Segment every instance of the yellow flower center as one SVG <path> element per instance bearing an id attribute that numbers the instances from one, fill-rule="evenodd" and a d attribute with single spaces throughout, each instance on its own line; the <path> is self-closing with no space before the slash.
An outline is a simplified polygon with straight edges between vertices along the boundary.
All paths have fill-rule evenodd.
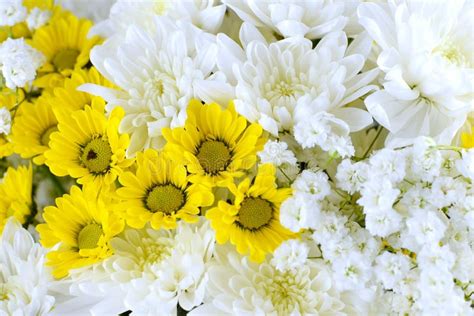
<path id="1" fill-rule="evenodd" d="M 70 49 L 66 48 L 67 49 L 60 50 L 54 57 L 52 61 L 56 69 L 60 70 L 69 69 L 73 69 L 76 63 L 77 57 L 78 57 L 80 53 L 78 50 L 74 49 Z"/>
<path id="2" fill-rule="evenodd" d="M 272 218 L 273 214 L 273 209 L 271 203 L 266 200 L 259 198 L 245 198 L 241 204 L 240 209 L 238 213 L 238 224 L 246 229 L 253 230 L 257 229 L 269 223 Z"/>
<path id="3" fill-rule="evenodd" d="M 79 249 L 91 249 L 96 248 L 100 238 L 103 233 L 102 227 L 98 224 L 94 223 L 87 225 L 83 227 L 78 236 L 78 245 Z"/>
<path id="4" fill-rule="evenodd" d="M 462 143 L 462 147 L 467 148 L 474 148 L 474 127 L 472 128 L 472 132 L 471 134 L 467 133 L 462 133 L 461 139 Z"/>
<path id="5" fill-rule="evenodd" d="M 231 153 L 228 147 L 225 143 L 221 141 L 210 140 L 202 143 L 198 150 L 197 158 L 205 172 L 209 174 L 215 174 L 225 169 L 227 166 L 231 158 Z"/>
<path id="6" fill-rule="evenodd" d="M 169 184 L 165 185 L 158 185 L 153 188 L 148 194 L 146 198 L 146 205 L 149 210 L 153 212 L 161 212 L 169 215 L 177 211 L 181 208 L 185 201 L 185 197 L 183 192 L 173 185 Z"/>
<path id="7" fill-rule="evenodd" d="M 88 142 L 83 149 L 80 157 L 83 164 L 88 168 L 90 172 L 95 173 L 102 173 L 107 171 L 110 165 L 112 155 L 113 155 L 111 148 L 108 142 L 104 140 L 99 138 L 95 138 Z"/>
<path id="8" fill-rule="evenodd" d="M 49 144 L 50 136 L 53 132 L 58 131 L 58 129 L 56 125 L 52 125 L 54 126 L 51 126 L 44 131 L 40 137 L 40 143 L 44 146 L 48 146 Z"/>

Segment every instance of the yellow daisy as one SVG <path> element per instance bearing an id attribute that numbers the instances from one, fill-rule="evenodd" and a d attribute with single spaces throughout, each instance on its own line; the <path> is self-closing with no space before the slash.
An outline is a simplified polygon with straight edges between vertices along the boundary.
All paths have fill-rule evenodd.
<path id="1" fill-rule="evenodd" d="M 240 183 L 237 188 L 233 183 L 229 188 L 235 197 L 233 205 L 223 201 L 219 201 L 217 206 L 207 211 L 206 215 L 216 233 L 216 239 L 218 243 L 223 244 L 230 240 L 240 254 L 250 254 L 250 260 L 257 262 L 262 262 L 266 254 L 271 253 L 285 240 L 298 236 L 282 226 L 279 220 L 279 209 L 282 202 L 291 195 L 291 188 L 277 188 L 275 182 L 275 167 L 270 164 L 260 165 L 253 184 L 248 177 Z"/>
<path id="2" fill-rule="evenodd" d="M 164 128 L 162 132 L 167 142 L 165 149 L 175 161 L 183 161 L 191 175 L 190 181 L 196 183 L 205 183 L 212 186 L 217 185 L 224 185 L 233 181 L 233 178 L 242 176 L 244 171 L 250 169 L 256 163 L 256 152 L 263 148 L 264 141 L 261 126 L 257 124 L 248 124 L 245 118 L 237 114 L 232 103 L 227 110 L 222 110 L 218 104 L 203 105 L 198 100 L 192 100 L 189 105 L 187 112 L 188 116 L 184 127 L 174 128 L 175 129 Z"/>
<path id="3" fill-rule="evenodd" d="M 92 23 L 92 22 L 86 19 L 80 19 L 71 14 L 67 15 L 53 20 L 48 24 L 38 29 L 33 36 L 31 44 L 45 55 L 47 60 L 43 66 L 39 69 L 39 78 L 35 80 L 35 85 L 39 87 L 49 88 L 61 85 L 65 77 L 69 77 L 74 69 L 83 68 L 89 61 L 89 56 L 91 48 L 99 42 L 99 37 L 86 38 Z"/>
<path id="4" fill-rule="evenodd" d="M 93 67 L 89 69 L 78 69 L 73 71 L 71 77 L 64 80 L 64 82 L 62 86 L 54 88 L 54 96 L 48 100 L 53 107 L 55 112 L 58 116 L 69 115 L 72 111 L 84 109 L 85 105 L 91 105 L 93 100 L 99 98 L 88 93 L 82 92 L 77 90 L 78 87 L 86 83 L 90 83 L 111 88 L 115 86 L 107 80 L 98 72 L 96 68 Z"/>
<path id="5" fill-rule="evenodd" d="M 126 210 L 125 217 L 128 225 L 135 228 L 143 228 L 148 221 L 154 229 L 164 228 L 169 229 L 176 228 L 176 219 L 182 219 L 188 222 L 197 222 L 201 206 L 210 206 L 213 202 L 213 195 L 210 188 L 200 184 L 190 184 L 187 177 L 186 167 L 151 149 L 137 155 L 137 169 L 135 173 L 126 172 L 121 175 L 119 181 L 124 186 L 118 189 L 116 194 L 124 200 L 122 207 Z"/>
<path id="6" fill-rule="evenodd" d="M 40 241 L 43 246 L 50 248 L 60 244 L 57 248 L 47 254 L 48 265 L 53 267 L 53 274 L 57 279 L 68 275 L 69 270 L 86 266 L 92 264 L 110 256 L 113 252 L 109 244 L 110 239 L 120 233 L 124 227 L 123 221 L 115 210 L 116 202 L 109 197 L 113 194 L 93 184 L 85 185 L 82 190 L 76 186 L 72 187 L 70 193 L 56 199 L 56 206 L 49 206 L 44 209 L 43 217 L 46 223 L 38 225 L 37 229 L 40 235 Z"/>
<path id="7" fill-rule="evenodd" d="M 14 121 L 12 128 L 12 134 L 11 139 L 14 146 L 14 151 L 22 156 L 22 158 L 29 158 L 33 157 L 33 162 L 39 165 L 43 164 L 45 160 L 43 153 L 49 149 L 49 145 L 50 135 L 57 130 L 57 120 L 52 108 L 47 101 L 48 97 L 47 96 L 43 96 L 38 98 L 34 104 L 26 104 L 22 106 L 22 113 Z"/>
<path id="8" fill-rule="evenodd" d="M 92 107 L 86 106 L 84 110 L 76 111 L 58 122 L 58 132 L 51 133 L 49 145 L 50 149 L 44 153 L 46 164 L 55 175 L 60 176 L 68 175 L 74 178 L 78 178 L 78 182 L 82 184 L 93 182 L 97 182 L 101 184 L 112 184 L 123 169 L 129 166 L 133 161 L 125 158 L 125 151 L 129 142 L 128 134 L 119 135 L 118 126 L 123 115 L 121 108 L 116 108 L 107 119 L 103 109 L 103 104 L 93 103 Z"/>
<path id="9" fill-rule="evenodd" d="M 9 217 L 14 216 L 20 223 L 24 224 L 31 212 L 32 202 L 32 180 L 33 175 L 31 166 L 20 166 L 16 169 L 10 167 L 5 174 L 3 179 L 0 184 L 0 233 Z"/>

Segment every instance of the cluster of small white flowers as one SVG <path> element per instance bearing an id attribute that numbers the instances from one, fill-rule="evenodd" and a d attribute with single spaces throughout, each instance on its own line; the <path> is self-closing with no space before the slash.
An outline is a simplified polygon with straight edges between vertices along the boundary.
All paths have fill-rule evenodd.
<path id="1" fill-rule="evenodd" d="M 44 56 L 38 51 L 26 43 L 23 38 L 17 39 L 12 39 L 10 38 L 0 44 L 0 68 L 7 87 L 11 89 L 15 89 L 18 87 L 23 87 L 36 78 L 36 71 L 42 64 L 44 60 Z"/>
<path id="2" fill-rule="evenodd" d="M 339 165 L 336 177 L 340 188 L 354 194 L 348 197 L 353 205 L 353 214 L 348 217 L 331 214 L 329 226 L 324 224 L 329 219 L 322 217 L 323 228 L 315 227 L 314 238 L 321 246 L 324 257 L 333 262 L 335 277 L 346 271 L 340 280 L 342 287 L 362 287 L 368 290 L 374 283 L 386 291 L 390 291 L 391 301 L 402 301 L 406 304 L 389 304 L 396 313 L 416 312 L 428 314 L 465 315 L 472 313 L 469 288 L 474 281 L 473 261 L 474 257 L 474 178 L 472 174 L 472 150 L 451 149 L 438 146 L 429 138 L 417 138 L 412 146 L 399 150 L 383 149 L 374 153 L 367 161 L 354 163 L 347 160 Z M 363 224 L 366 240 L 363 249 L 369 249 L 368 244 L 377 245 L 368 253 L 354 255 L 355 246 L 347 241 L 355 235 L 348 225 L 362 229 L 358 224 Z M 343 235 L 347 233 L 338 243 L 337 236 Z M 333 233 L 330 237 L 327 232 Z"/>

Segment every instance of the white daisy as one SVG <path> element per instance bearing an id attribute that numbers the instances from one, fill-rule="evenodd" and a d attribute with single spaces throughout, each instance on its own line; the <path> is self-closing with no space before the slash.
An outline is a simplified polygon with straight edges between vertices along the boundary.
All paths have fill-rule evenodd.
<path id="1" fill-rule="evenodd" d="M 440 144 L 449 144 L 466 119 L 468 112 L 473 111 L 474 79 L 474 57 L 472 53 L 474 49 L 474 8 L 472 1 L 454 0 L 443 0 L 437 1 L 421 0 L 419 1 L 391 1 L 387 4 L 365 3 L 360 5 L 358 11 L 360 22 L 381 49 L 376 63 L 385 74 L 382 82 L 384 89 L 376 92 L 365 100 L 367 108 L 377 121 L 391 132 L 386 142 L 396 145 L 410 144 L 416 136 L 431 136 Z"/>
<path id="2" fill-rule="evenodd" d="M 355 13 L 359 0 L 336 1 L 289 1 L 281 0 L 259 1 L 235 0 L 223 0 L 224 3 L 237 13 L 242 20 L 249 22 L 258 27 L 266 27 L 270 29 L 274 32 L 284 37 L 299 36 L 303 36 L 310 39 L 318 39 L 333 31 L 341 31 L 348 25 L 349 17 Z M 353 27 L 353 22 L 349 25 Z"/>
<path id="3" fill-rule="evenodd" d="M 189 310 L 201 304 L 204 298 L 204 292 L 207 280 L 206 262 L 210 260 L 214 247 L 214 234 L 206 221 L 194 226 L 180 221 L 176 230 L 154 230 L 150 228 L 145 228 L 141 230 L 128 229 L 119 237 L 114 238 L 111 242 L 115 254 L 103 262 L 94 266 L 93 270 L 83 269 L 73 271 L 71 276 L 73 281 L 71 292 L 78 296 L 94 296 L 98 298 L 93 310 L 98 313 L 118 313 L 130 310 L 140 315 L 155 315 L 159 313 L 167 315 L 175 312 L 178 304 L 184 309 Z M 114 300 L 113 306 L 106 305 Z"/>
<path id="4" fill-rule="evenodd" d="M 0 239 L 0 315 L 48 315 L 54 307 L 55 303 L 55 297 L 51 295 L 50 290 L 53 281 L 50 271 L 45 265 L 45 251 L 39 244 L 35 243 L 29 232 L 23 228 L 14 218 L 10 218 L 7 223 Z"/>
<path id="5" fill-rule="evenodd" d="M 216 91 L 228 91 L 221 76 L 215 72 L 215 62 L 217 49 L 212 35 L 202 32 L 188 23 L 176 23 L 165 17 L 155 17 L 155 31 L 149 32 L 132 24 L 123 37 L 118 35 L 107 40 L 103 45 L 97 46 L 91 51 L 91 60 L 101 73 L 124 91 L 118 91 L 92 85 L 82 86 L 82 90 L 103 96 L 108 102 L 107 110 L 111 111 L 115 106 L 121 106 L 126 112 L 120 126 L 120 131 L 131 135 L 130 145 L 127 151 L 129 156 L 145 148 L 160 148 L 166 143 L 161 133 L 162 127 L 175 127 L 184 125 L 187 105 L 192 98 L 199 98 L 209 102 L 214 100 L 206 97 L 208 93 L 203 92 L 210 88 Z"/>
<path id="6" fill-rule="evenodd" d="M 209 264 L 209 284 L 207 289 L 211 300 L 207 301 L 203 305 L 192 311 L 189 315 L 301 315 L 308 314 L 319 315 L 343 313 L 348 308 L 334 287 L 328 271 L 323 263 L 313 260 L 307 260 L 304 265 L 300 266 L 296 269 L 281 271 L 267 262 L 258 265 L 248 261 L 248 257 L 242 257 L 230 247 L 223 246 L 216 248 L 216 259 Z"/>
<path id="7" fill-rule="evenodd" d="M 377 74 L 377 69 L 360 73 L 370 49 L 370 39 L 361 34 L 348 47 L 346 35 L 342 32 L 334 32 L 324 37 L 313 50 L 311 40 L 300 37 L 295 37 L 268 44 L 260 32 L 250 24 L 244 23 L 241 29 L 241 40 L 244 45 L 244 50 L 222 33 L 217 36 L 219 48 L 217 65 L 225 74 L 230 83 L 235 86 L 235 109 L 250 121 L 260 123 L 265 130 L 276 136 L 282 131 L 292 131 L 295 122 L 320 112 L 327 112 L 346 122 L 351 131 L 361 130 L 372 122 L 371 116 L 365 111 L 357 108 L 345 106 L 375 88 L 370 84 Z"/>
<path id="8" fill-rule="evenodd" d="M 226 10 L 226 6 L 215 0 L 177 0 L 173 1 L 165 0 L 142 0 L 138 1 L 128 0 L 119 0 L 111 6 L 109 18 L 95 25 L 91 30 L 91 34 L 95 34 L 107 37 L 124 32 L 130 24 L 135 24 L 146 29 L 151 30 L 155 28 L 153 20 L 156 16 L 167 16 L 175 20 L 183 20 L 191 22 L 196 26 L 208 32 L 215 33 L 221 25 Z"/>

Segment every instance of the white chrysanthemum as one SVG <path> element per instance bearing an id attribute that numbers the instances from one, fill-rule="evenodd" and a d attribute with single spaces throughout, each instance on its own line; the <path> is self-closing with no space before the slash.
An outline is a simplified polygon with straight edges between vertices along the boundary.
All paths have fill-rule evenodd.
<path id="1" fill-rule="evenodd" d="M 276 137 L 280 131 L 293 131 L 294 124 L 319 112 L 327 112 L 346 123 L 346 127 L 352 131 L 360 130 L 372 122 L 371 116 L 364 110 L 345 106 L 373 89 L 370 84 L 377 74 L 377 69 L 360 73 L 370 50 L 370 40 L 364 35 L 358 36 L 348 47 L 346 35 L 342 32 L 334 32 L 324 37 L 313 50 L 311 40 L 299 37 L 295 37 L 268 44 L 259 31 L 249 23 L 243 23 L 240 34 L 244 50 L 224 34 L 217 35 L 219 49 L 217 65 L 225 74 L 230 83 L 235 86 L 235 109 L 250 121 L 259 123 L 267 131 Z M 307 102 L 315 99 L 319 100 L 316 102 Z"/>
<path id="2" fill-rule="evenodd" d="M 290 165 L 296 165 L 297 161 L 295 156 L 293 152 L 288 149 L 288 144 L 283 141 L 276 141 L 270 140 L 265 143 L 263 150 L 258 153 L 261 163 L 271 163 L 278 167 L 286 163 Z"/>
<path id="3" fill-rule="evenodd" d="M 224 0 L 223 2 L 238 14 L 241 19 L 258 27 L 266 27 L 279 34 L 284 37 L 300 36 L 312 39 L 318 39 L 333 31 L 340 31 L 344 29 L 348 23 L 349 17 L 354 15 L 356 9 L 359 2 L 358 0 L 340 1 L 286 1 L 282 0 L 260 1 L 232 0 Z"/>
<path id="4" fill-rule="evenodd" d="M 49 10 L 42 10 L 36 7 L 30 11 L 26 20 L 27 25 L 30 31 L 31 30 L 35 30 L 47 23 L 53 13 Z"/>
<path id="5" fill-rule="evenodd" d="M 2 0 L 0 3 L 0 26 L 12 26 L 20 22 L 24 21 L 27 15 L 27 9 L 22 4 L 22 0 Z"/>
<path id="6" fill-rule="evenodd" d="M 108 40 L 102 45 L 94 47 L 91 53 L 91 61 L 105 77 L 116 84 L 122 91 L 113 90 L 91 85 L 85 85 L 81 89 L 103 96 L 108 102 L 107 110 L 120 106 L 126 111 L 119 130 L 132 136 L 127 153 L 131 155 L 145 148 L 161 148 L 165 142 L 160 130 L 165 127 L 175 127 L 184 125 L 187 105 L 192 98 L 198 98 L 210 102 L 214 100 L 206 97 L 205 91 L 209 89 L 218 93 L 228 90 L 215 70 L 216 48 L 214 37 L 199 30 L 188 23 L 176 23 L 165 17 L 155 17 L 155 30 L 150 32 L 133 25 L 126 30 L 123 38 L 118 35 Z"/>
<path id="7" fill-rule="evenodd" d="M 12 120 L 10 112 L 7 107 L 0 107 L 0 134 L 4 134 L 7 135 L 10 133 Z"/>
<path id="8" fill-rule="evenodd" d="M 216 259 L 209 264 L 209 284 L 207 289 L 210 300 L 191 312 L 190 315 L 210 315 L 214 314 L 223 315 L 274 315 L 335 314 L 342 313 L 346 307 L 339 293 L 334 290 L 334 286 L 327 268 L 321 261 L 309 260 L 297 269 L 282 272 L 268 263 L 256 264 L 249 262 L 247 257 L 242 257 L 232 249 L 226 246 L 217 248 Z"/>
<path id="9" fill-rule="evenodd" d="M 174 1 L 164 0 L 143 0 L 139 1 L 123 0 L 119 0 L 111 7 L 109 17 L 92 28 L 91 33 L 107 37 L 125 32 L 130 24 L 134 24 L 149 30 L 156 28 L 152 20 L 157 16 L 167 16 L 177 21 L 182 20 L 188 21 L 200 28 L 211 33 L 216 33 L 221 24 L 226 10 L 226 6 L 215 0 L 178 0 Z"/>
<path id="10" fill-rule="evenodd" d="M 45 251 L 39 244 L 35 243 L 28 231 L 23 228 L 14 218 L 10 218 L 6 225 L 0 240 L 0 315 L 46 315 L 50 313 L 54 306 L 55 302 L 55 298 L 49 293 L 49 289 L 52 283 L 52 276 L 50 271 L 45 265 Z"/>
<path id="11" fill-rule="evenodd" d="M 36 71 L 44 61 L 45 57 L 38 51 L 26 43 L 23 38 L 15 39 L 9 38 L 0 45 L 0 68 L 6 82 L 6 86 L 11 89 L 15 89 L 17 87 L 23 87 L 28 83 L 35 79 L 36 75 Z"/>
<path id="12" fill-rule="evenodd" d="M 92 308 L 98 313 L 106 311 L 107 307 L 104 302 L 116 301 L 112 311 L 119 313 L 128 310 L 141 315 L 170 314 L 176 311 L 177 304 L 188 311 L 199 304 L 204 300 L 204 292 L 207 281 L 206 263 L 211 258 L 214 247 L 214 234 L 207 222 L 196 225 L 180 222 L 176 231 L 162 230 L 157 231 L 147 228 L 140 230 L 128 229 L 119 237 L 114 238 L 111 243 L 115 255 L 94 266 L 93 272 L 87 269 L 72 271 L 73 286 L 70 290 L 77 295 L 95 296 L 100 298 L 99 303 Z M 112 306 L 107 310 L 110 314 Z"/>
<path id="13" fill-rule="evenodd" d="M 382 83 L 384 88 L 367 97 L 365 101 L 367 108 L 377 121 L 391 132 L 386 141 L 394 145 L 402 145 L 410 143 L 414 138 L 421 135 L 434 137 L 438 143 L 449 144 L 458 130 L 464 123 L 469 112 L 473 110 L 474 78 L 473 72 L 474 62 L 474 8 L 472 1 L 456 0 L 447 0 L 433 1 L 429 0 L 411 1 L 404 0 L 385 3 L 362 3 L 358 9 L 359 21 L 382 50 L 376 62 L 385 75 Z"/>

